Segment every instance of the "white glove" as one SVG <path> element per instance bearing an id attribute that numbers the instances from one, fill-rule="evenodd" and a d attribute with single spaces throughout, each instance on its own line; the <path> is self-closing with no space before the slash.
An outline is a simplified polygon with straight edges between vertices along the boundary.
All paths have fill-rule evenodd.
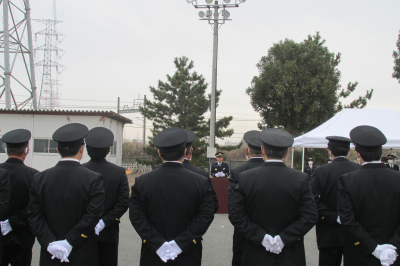
<path id="1" fill-rule="evenodd" d="M 283 248 L 284 248 L 285 245 L 284 244 L 279 235 L 278 235 L 274 237 L 275 245 L 276 245 L 275 252 L 273 253 L 277 254 L 281 253 Z"/>
<path id="2" fill-rule="evenodd" d="M 3 236 L 7 235 L 8 233 L 12 231 L 12 229 L 8 219 L 4 221 L 1 221 L 1 229 Z"/>
<path id="3" fill-rule="evenodd" d="M 390 248 L 388 248 L 381 253 L 380 258 L 380 259 L 382 266 L 388 266 L 393 264 L 397 258 L 398 255 L 396 251 Z"/>
<path id="4" fill-rule="evenodd" d="M 63 240 L 59 241 L 55 241 L 50 243 L 47 249 L 48 252 L 52 255 L 52 259 L 57 258 L 61 260 L 61 262 L 69 262 L 68 257 L 72 250 L 72 246 L 69 244 L 67 240 Z"/>
<path id="5" fill-rule="evenodd" d="M 158 256 L 159 256 L 162 261 L 166 263 L 170 258 L 171 248 L 167 241 L 166 241 L 156 252 Z"/>
<path id="6" fill-rule="evenodd" d="M 274 244 L 275 246 L 275 241 L 273 237 L 271 235 L 267 234 L 266 234 L 262 242 L 262 244 L 266 249 L 268 251 L 273 252 L 275 249 Z"/>
<path id="7" fill-rule="evenodd" d="M 341 224 L 341 221 L 339 215 L 337 218 L 337 223 Z"/>
<path id="8" fill-rule="evenodd" d="M 99 235 L 99 234 L 105 227 L 106 226 L 102 219 L 100 219 L 100 220 L 96 226 L 94 230 L 95 230 L 95 234 L 98 235 Z"/>
<path id="9" fill-rule="evenodd" d="M 394 246 L 390 244 L 384 244 L 382 245 L 377 245 L 376 249 L 375 250 L 372 254 L 378 259 L 379 259 L 380 261 L 381 257 L 382 252 L 388 249 L 396 250 L 397 248 Z"/>
<path id="10" fill-rule="evenodd" d="M 174 240 L 173 240 L 169 242 L 168 243 L 171 249 L 170 258 L 172 260 L 174 260 L 178 255 L 182 253 L 182 251 L 180 247 L 178 246 Z"/>

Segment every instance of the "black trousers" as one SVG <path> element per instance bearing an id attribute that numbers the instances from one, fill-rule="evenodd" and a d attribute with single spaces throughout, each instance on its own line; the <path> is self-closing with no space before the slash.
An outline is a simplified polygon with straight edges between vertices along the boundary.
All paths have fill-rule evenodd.
<path id="1" fill-rule="evenodd" d="M 29 266 L 31 265 L 32 255 L 32 249 L 24 249 L 19 245 L 6 245 L 8 246 L 3 246 L 3 253 L 1 262 L 1 266 L 8 266 L 9 264 L 12 266 Z"/>
<path id="2" fill-rule="evenodd" d="M 99 266 L 117 266 L 118 264 L 118 244 L 110 244 L 101 242 L 97 242 L 98 246 L 99 262 Z"/>
<path id="3" fill-rule="evenodd" d="M 241 263 L 242 252 L 233 252 L 232 265 L 233 266 L 239 266 L 243 265 Z"/>
<path id="4" fill-rule="evenodd" d="M 319 249 L 319 266 L 340 266 L 342 261 L 342 256 L 344 251 L 344 247 L 330 247 L 332 248 L 327 248 Z"/>

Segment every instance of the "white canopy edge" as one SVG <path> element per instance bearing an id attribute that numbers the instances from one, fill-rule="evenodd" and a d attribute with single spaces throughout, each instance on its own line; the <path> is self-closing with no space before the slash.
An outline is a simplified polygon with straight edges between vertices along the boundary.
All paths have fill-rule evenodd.
<path id="1" fill-rule="evenodd" d="M 327 148 L 328 140 L 324 137 L 331 136 L 337 136 L 348 137 L 351 130 L 357 126 L 364 125 L 374 126 L 383 132 L 387 139 L 387 143 L 382 148 L 400 148 L 400 114 L 392 109 L 345 109 L 338 113 L 330 119 L 316 128 L 305 134 L 295 138 L 294 141 L 293 147 L 320 148 Z M 351 147 L 355 147 L 352 144 Z"/>

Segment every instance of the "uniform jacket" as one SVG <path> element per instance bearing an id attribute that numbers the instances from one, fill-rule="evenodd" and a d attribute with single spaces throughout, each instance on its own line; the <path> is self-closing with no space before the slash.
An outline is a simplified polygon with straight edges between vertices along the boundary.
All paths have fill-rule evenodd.
<path id="1" fill-rule="evenodd" d="M 242 254 L 242 264 L 255 266 L 262 265 L 286 265 L 301 266 L 306 265 L 303 236 L 314 226 L 318 219 L 317 209 L 309 187 L 308 176 L 298 171 L 287 167 L 284 163 L 276 162 L 265 162 L 262 166 L 243 172 L 239 174 L 238 183 L 233 193 L 229 211 L 229 218 L 231 222 L 247 239 Z M 269 252 L 261 244 L 266 234 L 273 236 L 279 235 L 285 245 L 279 256 Z"/>
<path id="2" fill-rule="evenodd" d="M 3 245 L 10 245 L 19 244 L 24 249 L 32 249 L 35 239 L 28 222 L 28 212 L 27 210 L 29 202 L 29 192 L 33 178 L 33 175 L 39 172 L 35 169 L 29 167 L 24 164 L 22 160 L 14 158 L 8 158 L 5 163 L 0 164 L 0 168 L 7 170 L 9 175 L 10 183 L 10 197 L 6 217 L 1 221 L 7 220 L 8 218 L 12 231 L 3 237 Z"/>
<path id="3" fill-rule="evenodd" d="M 184 168 L 188 169 L 205 177 L 208 181 L 213 194 L 213 206 L 214 212 L 215 214 L 218 210 L 219 206 L 217 197 L 209 174 L 205 171 L 191 164 L 189 160 L 185 159 L 184 158 L 183 164 Z"/>
<path id="4" fill-rule="evenodd" d="M 158 168 L 137 178 L 131 192 L 129 216 L 132 224 L 142 240 L 142 244 L 140 264 L 142 266 L 174 265 L 191 266 L 201 265 L 202 249 L 201 239 L 206 232 L 214 217 L 213 202 L 213 194 L 210 188 L 208 180 L 204 177 L 189 170 L 184 168 L 182 164 L 170 162 L 167 162 Z M 155 252 L 167 241 L 171 241 L 174 240 L 183 251 L 175 260 L 164 263 Z"/>
<path id="5" fill-rule="evenodd" d="M 29 205 L 29 222 L 41 246 L 40 266 L 55 265 L 61 265 L 61 261 L 57 259 L 51 260 L 51 254 L 46 250 L 50 242 L 66 239 L 73 248 L 69 256 L 69 266 L 80 266 L 84 265 L 93 266 L 98 265 L 97 244 L 95 236 L 94 228 L 103 214 L 104 206 L 104 193 L 102 176 L 82 166 L 79 162 L 71 161 L 59 161 L 56 166 L 35 175 L 30 194 L 31 197 Z"/>
<path id="6" fill-rule="evenodd" d="M 7 170 L 0 169 L 0 220 L 2 221 L 6 220 L 7 211 L 9 202 L 10 194 L 10 181 Z M 3 248 L 3 236 L 0 232 L 0 265 L 1 263 L 2 254 Z"/>
<path id="7" fill-rule="evenodd" d="M 243 172 L 247 170 L 255 168 L 260 166 L 264 163 L 264 159 L 262 158 L 251 158 L 245 163 L 232 169 L 231 171 L 231 175 L 229 180 L 228 197 L 228 209 L 231 201 L 231 197 L 236 186 L 238 182 L 238 175 Z M 239 232 L 237 228 L 234 228 L 233 243 L 233 252 L 242 252 L 246 238 L 241 234 Z"/>
<path id="8" fill-rule="evenodd" d="M 390 167 L 390 164 L 386 164 L 387 167 L 394 170 L 399 171 L 399 166 L 395 164 L 393 164 L 393 168 Z"/>
<path id="9" fill-rule="evenodd" d="M 225 177 L 228 177 L 230 174 L 229 169 L 229 165 L 227 163 L 223 162 L 222 161 L 221 166 L 218 166 L 218 162 L 216 162 L 212 164 L 211 169 L 211 176 L 214 177 L 216 173 L 221 172 L 225 173 Z"/>
<path id="10" fill-rule="evenodd" d="M 304 173 L 307 173 L 309 176 L 309 181 L 311 181 L 311 178 L 313 173 L 317 168 L 314 164 L 312 168 L 312 170 L 309 165 L 306 165 L 304 168 Z"/>
<path id="11" fill-rule="evenodd" d="M 326 164 L 316 169 L 313 174 L 311 184 L 311 188 L 317 206 L 319 218 L 316 228 L 317 240 L 318 248 L 340 247 L 344 245 L 343 227 L 337 222 L 338 215 L 337 210 L 337 199 L 338 181 L 340 176 L 358 169 L 362 166 L 354 163 L 343 157 L 333 159 L 332 163 Z"/>
<path id="12" fill-rule="evenodd" d="M 119 244 L 119 227 L 120 219 L 127 210 L 129 206 L 129 186 L 125 168 L 113 164 L 104 159 L 101 161 L 95 161 L 91 160 L 83 165 L 85 167 L 102 175 L 105 195 L 104 210 L 101 218 L 106 226 L 100 233 L 96 240 L 104 243 L 115 244 Z"/>
<path id="13" fill-rule="evenodd" d="M 381 265 L 380 261 L 373 256 L 372 253 L 378 244 L 391 244 L 400 249 L 400 172 L 393 171 L 382 164 L 366 164 L 359 169 L 350 173 L 341 176 L 339 180 L 338 189 L 338 211 L 342 225 L 346 232 L 346 239 L 344 257 L 344 265 L 350 265 L 377 266 Z M 398 258 L 393 265 L 400 265 L 400 261 Z"/>

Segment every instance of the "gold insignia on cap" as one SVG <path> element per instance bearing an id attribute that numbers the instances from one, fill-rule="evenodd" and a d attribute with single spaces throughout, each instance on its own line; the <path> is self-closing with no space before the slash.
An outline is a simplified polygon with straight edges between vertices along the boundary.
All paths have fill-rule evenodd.
<path id="1" fill-rule="evenodd" d="M 198 243 L 194 240 L 196 239 L 193 239 L 194 244 L 196 244 Z"/>
<path id="2" fill-rule="evenodd" d="M 143 240 L 143 243 L 146 243 L 146 240 Z"/>
<path id="3" fill-rule="evenodd" d="M 360 244 L 360 243 L 361 242 L 357 242 L 353 244 L 356 246 Z"/>
<path id="4" fill-rule="evenodd" d="M 116 218 L 117 221 L 120 221 L 118 220 L 120 219 Z"/>
<path id="5" fill-rule="evenodd" d="M 324 220 L 325 217 L 324 216 L 320 219 L 323 220 Z"/>
<path id="6" fill-rule="evenodd" d="M 81 234 L 81 237 L 86 238 L 87 238 L 89 237 L 83 234 Z"/>

